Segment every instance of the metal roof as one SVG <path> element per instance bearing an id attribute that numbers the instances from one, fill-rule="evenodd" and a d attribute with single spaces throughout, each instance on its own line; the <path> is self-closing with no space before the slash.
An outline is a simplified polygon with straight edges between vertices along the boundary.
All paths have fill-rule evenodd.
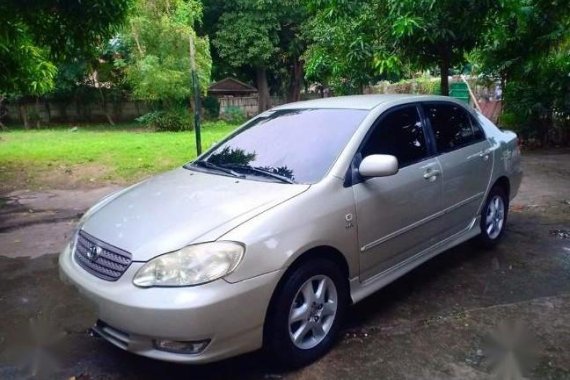
<path id="1" fill-rule="evenodd" d="M 238 80 L 237 78 L 228 77 L 212 84 L 208 88 L 208 92 L 217 93 L 251 93 L 258 92 L 256 88 Z"/>

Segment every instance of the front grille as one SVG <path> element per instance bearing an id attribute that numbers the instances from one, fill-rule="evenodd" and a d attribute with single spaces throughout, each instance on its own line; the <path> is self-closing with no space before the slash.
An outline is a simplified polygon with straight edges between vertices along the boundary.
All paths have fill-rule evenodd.
<path id="1" fill-rule="evenodd" d="M 75 247 L 74 255 L 78 264 L 92 274 L 102 279 L 110 281 L 117 281 L 129 266 L 132 260 L 132 255 L 128 252 L 122 250 L 101 241 L 83 231 L 79 231 Z"/>

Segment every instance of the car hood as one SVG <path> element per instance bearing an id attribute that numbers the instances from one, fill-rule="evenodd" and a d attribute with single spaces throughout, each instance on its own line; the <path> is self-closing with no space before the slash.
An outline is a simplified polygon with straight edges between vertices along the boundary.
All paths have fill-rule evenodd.
<path id="1" fill-rule="evenodd" d="M 82 229 L 98 239 L 112 245 L 132 253 L 134 261 L 146 261 L 158 255 L 179 249 L 189 244 L 214 240 L 226 232 L 256 215 L 305 191 L 310 186 L 248 180 L 180 168 L 152 178 L 104 200 L 93 208 L 84 222 Z"/>

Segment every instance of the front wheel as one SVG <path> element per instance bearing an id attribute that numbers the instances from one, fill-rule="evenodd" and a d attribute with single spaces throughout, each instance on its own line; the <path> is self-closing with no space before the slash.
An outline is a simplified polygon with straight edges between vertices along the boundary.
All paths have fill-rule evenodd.
<path id="1" fill-rule="evenodd" d="M 336 264 L 329 260 L 317 259 L 303 263 L 291 272 L 287 276 L 275 295 L 267 318 L 265 332 L 265 346 L 271 356 L 279 365 L 287 367 L 297 367 L 310 363 L 323 355 L 332 347 L 340 329 L 348 301 L 348 293 L 346 281 L 341 271 Z"/>
<path id="2" fill-rule="evenodd" d="M 494 187 L 490 192 L 485 204 L 481 212 L 481 220 L 480 225 L 481 229 L 481 233 L 478 240 L 481 245 L 486 248 L 492 248 L 496 246 L 503 236 L 506 224 L 508 211 L 508 197 L 504 190 L 500 187 Z"/>

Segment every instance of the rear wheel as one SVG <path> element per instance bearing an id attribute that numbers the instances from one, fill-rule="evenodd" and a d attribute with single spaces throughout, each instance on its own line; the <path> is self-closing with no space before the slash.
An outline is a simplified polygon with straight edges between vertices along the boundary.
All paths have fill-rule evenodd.
<path id="1" fill-rule="evenodd" d="M 334 262 L 322 259 L 316 259 L 304 263 L 289 273 L 275 295 L 267 318 L 265 332 L 265 347 L 270 355 L 279 365 L 289 367 L 297 367 L 310 363 L 325 354 L 333 345 L 340 329 L 348 301 L 348 293 L 346 281 L 341 271 Z"/>
<path id="2" fill-rule="evenodd" d="M 478 240 L 481 245 L 486 248 L 492 248 L 496 246 L 503 236 L 506 224 L 508 211 L 508 196 L 502 187 L 496 186 L 491 189 L 481 213 L 481 222 L 480 220 L 481 233 Z"/>

